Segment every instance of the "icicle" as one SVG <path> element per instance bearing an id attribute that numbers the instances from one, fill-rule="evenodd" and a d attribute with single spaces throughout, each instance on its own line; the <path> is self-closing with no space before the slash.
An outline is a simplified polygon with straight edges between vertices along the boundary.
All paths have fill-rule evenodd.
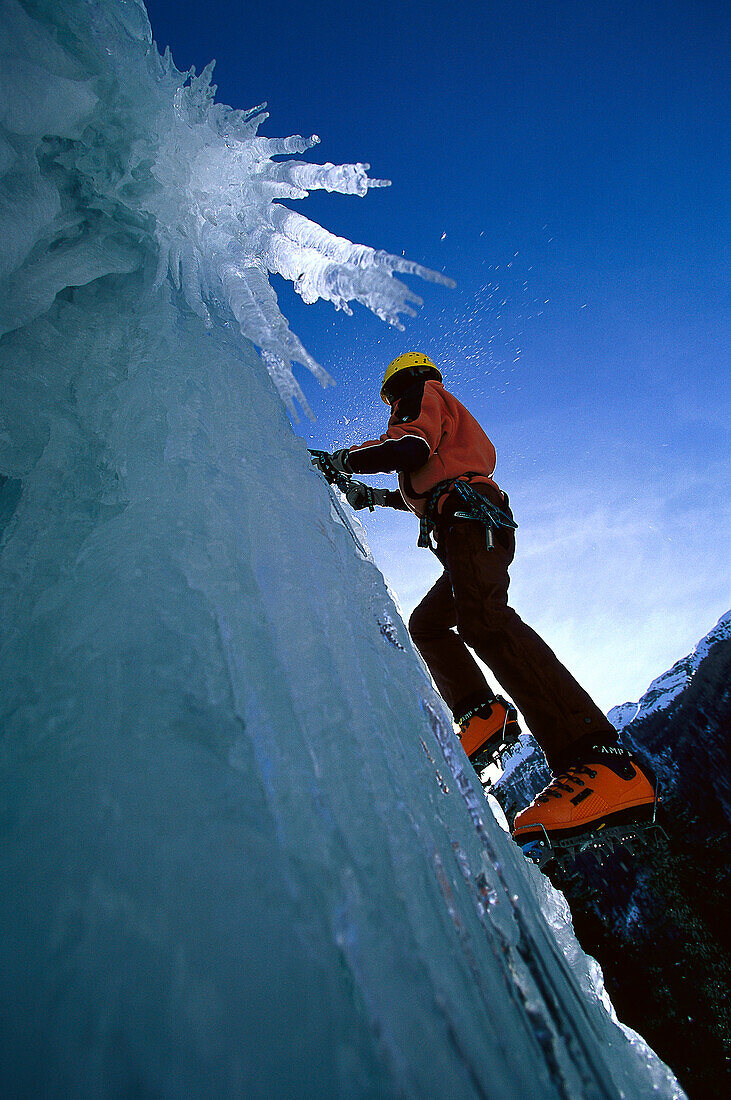
<path id="1" fill-rule="evenodd" d="M 16 37 L 46 36 L 32 71 L 18 68 L 11 55 L 3 58 L 5 99 L 0 169 L 14 167 L 0 181 L 0 199 L 6 198 L 5 215 L 0 218 L 8 261 L 0 285 L 0 298 L 7 306 L 17 298 L 17 287 L 29 288 L 22 308 L 4 309 L 4 324 L 10 328 L 46 310 L 66 279 L 96 278 L 136 263 L 151 274 L 147 289 L 156 292 L 166 278 L 191 311 L 208 323 L 212 313 L 235 320 L 244 335 L 266 354 L 266 363 L 286 404 L 305 403 L 290 367 L 298 361 L 325 385 L 330 379 L 291 333 L 267 277 L 275 273 L 289 280 L 307 304 L 323 299 L 349 315 L 356 300 L 389 324 L 402 328 L 401 317 L 414 315 L 422 300 L 393 276 L 400 273 L 451 286 L 447 277 L 404 259 L 337 236 L 276 201 L 303 199 L 314 189 L 364 197 L 371 188 L 389 186 L 389 180 L 369 178 L 369 164 L 310 163 L 297 158 L 320 142 L 318 135 L 271 138 L 257 133 L 266 116 L 265 102 L 243 112 L 215 102 L 212 61 L 199 73 L 177 71 L 168 49 L 162 57 L 154 47 L 143 7 L 135 2 L 112 5 L 96 14 L 92 34 L 110 70 L 104 84 L 79 79 L 77 67 L 47 29 L 33 31 L 34 22 L 14 0 L 0 0 L 3 25 Z M 114 217 L 119 232 L 109 246 L 78 252 L 83 264 L 51 262 L 45 268 L 54 275 L 43 286 L 44 256 L 66 248 L 67 227 L 60 216 L 70 193 L 80 197 L 79 224 L 94 225 L 101 211 Z M 13 135 L 30 151 L 19 167 Z"/>

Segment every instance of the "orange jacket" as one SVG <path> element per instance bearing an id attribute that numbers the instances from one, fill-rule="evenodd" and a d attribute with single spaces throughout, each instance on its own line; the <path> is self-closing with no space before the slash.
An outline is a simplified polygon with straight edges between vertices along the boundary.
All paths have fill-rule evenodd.
<path id="1" fill-rule="evenodd" d="M 355 474 L 399 471 L 399 488 L 406 505 L 419 516 L 423 515 L 430 491 L 440 482 L 466 474 L 477 475 L 470 478 L 473 483 L 494 483 L 492 476 L 496 463 L 495 447 L 474 417 L 439 381 L 416 382 L 394 405 L 385 435 L 376 440 L 368 441 L 348 449 L 348 461 Z"/>

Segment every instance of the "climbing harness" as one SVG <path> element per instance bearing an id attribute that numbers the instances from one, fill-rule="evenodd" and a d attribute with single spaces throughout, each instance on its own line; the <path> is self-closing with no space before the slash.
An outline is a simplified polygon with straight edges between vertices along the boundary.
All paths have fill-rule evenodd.
<path id="1" fill-rule="evenodd" d="M 494 545 L 494 532 L 500 528 L 517 529 L 517 524 L 509 515 L 483 496 L 466 480 L 459 478 L 440 482 L 430 492 L 424 514 L 421 519 L 418 546 L 436 551 L 431 539 L 431 535 L 438 525 L 439 514 L 437 510 L 439 502 L 446 493 L 455 492 L 461 499 L 460 508 L 452 514 L 454 518 L 476 521 L 482 523 L 486 529 L 487 549 L 492 549 Z M 468 474 L 463 477 L 477 476 Z"/>

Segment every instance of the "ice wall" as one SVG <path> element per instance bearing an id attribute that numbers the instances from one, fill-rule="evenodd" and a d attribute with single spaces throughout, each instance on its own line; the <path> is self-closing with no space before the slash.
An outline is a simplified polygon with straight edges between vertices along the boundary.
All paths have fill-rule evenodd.
<path id="1" fill-rule="evenodd" d="M 0 956 L 3 979 L 0 1019 L 3 1092 L 13 1096 L 308 1097 L 671 1097 L 679 1094 L 672 1078 L 638 1038 L 612 1022 L 593 965 L 578 952 L 558 902 L 503 834 L 475 785 L 374 565 L 368 561 L 291 429 L 277 391 L 252 344 L 265 351 L 286 399 L 295 393 L 285 367 L 302 354 L 267 289 L 266 272 L 309 249 L 301 291 L 345 304 L 354 296 L 394 320 L 407 302 L 391 274 L 398 263 L 303 227 L 301 240 L 268 209 L 281 181 L 365 188 L 361 169 L 321 169 L 266 160 L 278 147 L 254 135 L 252 120 L 214 105 L 206 78 L 185 82 L 153 48 L 143 8 L 135 2 L 2 1 L 0 144 L 4 334 L 0 340 Z"/>

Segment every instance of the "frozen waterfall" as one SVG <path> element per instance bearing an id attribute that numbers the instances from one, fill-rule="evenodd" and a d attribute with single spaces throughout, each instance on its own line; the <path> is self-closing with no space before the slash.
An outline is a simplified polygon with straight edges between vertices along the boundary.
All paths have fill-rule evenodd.
<path id="1" fill-rule="evenodd" d="M 302 401 L 290 365 L 302 363 L 326 380 L 280 314 L 268 273 L 290 277 L 305 300 L 359 301 L 393 324 L 418 301 L 394 273 L 444 279 L 405 261 L 338 238 L 275 202 L 318 187 L 361 195 L 372 185 L 365 165 L 321 166 L 271 157 L 302 152 L 312 141 L 258 137 L 261 109 L 243 113 L 215 103 L 209 75 L 182 74 L 155 49 L 145 11 L 137 0 L 0 0 L 0 606 L 2 1085 L 7 1096 L 312 1097 L 668 1098 L 682 1095 L 673 1077 L 639 1038 L 612 1019 L 595 965 L 577 949 L 562 902 L 507 838 L 482 797 L 373 563 L 293 433 L 282 402 Z"/>

